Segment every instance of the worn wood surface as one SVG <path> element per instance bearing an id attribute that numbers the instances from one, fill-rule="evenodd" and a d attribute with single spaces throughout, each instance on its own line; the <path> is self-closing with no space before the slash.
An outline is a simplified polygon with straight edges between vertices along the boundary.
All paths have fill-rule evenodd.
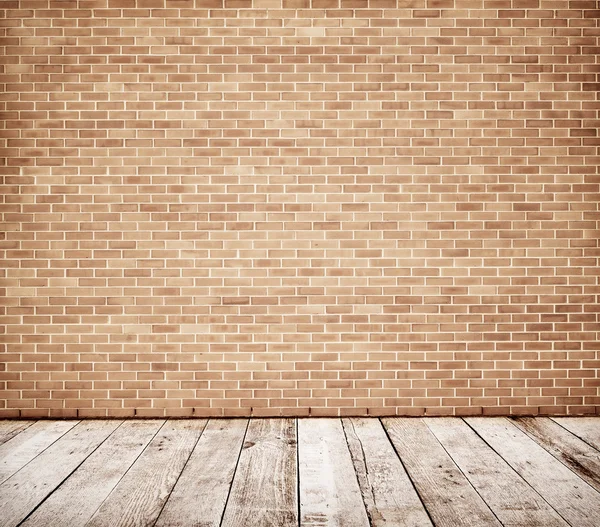
<path id="1" fill-rule="evenodd" d="M 141 420 L 125 422 L 97 449 L 89 456 L 75 472 L 46 500 L 35 511 L 21 526 L 25 527 L 67 526 L 71 527 L 84 526 L 141 453 L 165 421 L 151 421 Z"/>
<path id="2" fill-rule="evenodd" d="M 127 473 L 110 494 L 86 525 L 90 527 L 150 527 L 154 524 L 199 438 L 206 423 L 205 420 L 176 420 L 165 423 Z"/>
<path id="3" fill-rule="evenodd" d="M 369 522 L 343 429 L 340 420 L 310 419 L 299 419 L 298 424 L 299 446 L 300 500 L 301 524 L 307 527 L 369 527 Z"/>
<path id="4" fill-rule="evenodd" d="M 552 418 L 555 422 L 593 447 L 600 452 L 600 417 L 578 417 L 576 418 Z"/>
<path id="5" fill-rule="evenodd" d="M 62 437 L 2 484 L 0 488 L 0 527 L 11 527 L 17 525 L 29 515 L 35 507 L 66 479 L 119 425 L 121 421 L 87 421 L 79 423 Z"/>
<path id="6" fill-rule="evenodd" d="M 521 477 L 526 481 L 568 522 L 579 527 L 598 527 L 598 518 L 600 518 L 600 493 L 579 477 L 506 418 L 468 418 L 467 422 L 492 448 L 506 460 Z"/>
<path id="7" fill-rule="evenodd" d="M 482 525 L 491 526 L 500 526 L 500 523 L 486 504 L 473 488 L 469 482 L 458 468 L 422 419 L 400 418 L 384 419 L 384 424 L 394 445 L 432 518 L 436 525 L 449 527 Z"/>
<path id="8" fill-rule="evenodd" d="M 341 419 L 287 419 L 72 421 L 0 421 L 0 469 L 6 478 L 0 485 L 0 527 L 12 526 L 31 527 L 189 527 L 326 527 L 447 526 L 600 527 L 600 418 L 432 418 L 402 419 L 345 418 Z"/>
<path id="9" fill-rule="evenodd" d="M 395 526 L 430 526 L 431 522 L 400 460 L 396 455 L 379 420 L 364 418 L 343 419 L 344 430 L 362 495 L 372 527 Z"/>
<path id="10" fill-rule="evenodd" d="M 35 423 L 35 421 L 6 420 L 4 421 L 0 421 L 0 445 L 8 441 Z"/>
<path id="11" fill-rule="evenodd" d="M 28 463 L 51 445 L 76 425 L 78 421 L 39 421 L 0 446 L 0 484 L 5 481 L 16 472 Z"/>
<path id="12" fill-rule="evenodd" d="M 246 434 L 222 523 L 223 527 L 235 527 L 239 526 L 254 527 L 271 525 L 281 527 L 296 527 L 298 523 L 296 436 L 295 419 L 257 419 L 250 422 Z"/>
<path id="13" fill-rule="evenodd" d="M 547 418 L 520 418 L 513 421 L 518 427 L 524 431 L 546 450 L 566 465 L 574 472 L 600 492 L 600 452 L 569 432 L 558 424 Z"/>
<path id="14" fill-rule="evenodd" d="M 233 419 L 231 420 L 213 420 L 208 423 L 158 520 L 156 527 L 219 527 L 233 478 L 248 424 L 247 419 Z"/>
<path id="15" fill-rule="evenodd" d="M 547 503 L 544 499 L 516 474 L 512 468 L 481 439 L 464 421 L 450 418 L 440 418 L 426 421 L 428 426 L 453 460 L 504 526 L 509 525 L 528 527 L 541 526 L 550 527 L 569 526 Z"/>

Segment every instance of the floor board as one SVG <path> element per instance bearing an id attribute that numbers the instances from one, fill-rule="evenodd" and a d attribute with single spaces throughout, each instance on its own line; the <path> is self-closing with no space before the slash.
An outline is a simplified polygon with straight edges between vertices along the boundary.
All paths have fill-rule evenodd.
<path id="1" fill-rule="evenodd" d="M 567 521 L 572 525 L 579 527 L 598 527 L 598 518 L 600 518 L 600 494 L 592 487 L 506 418 L 470 418 L 466 420 L 480 436 L 489 445 Z"/>
<path id="2" fill-rule="evenodd" d="M 575 418 L 554 418 L 552 420 L 584 441 L 597 450 L 600 451 L 600 417 L 579 417 Z"/>
<path id="3" fill-rule="evenodd" d="M 600 452 L 550 419 L 546 418 L 521 418 L 513 421 L 520 428 L 552 455 L 559 460 L 598 491 L 600 491 Z"/>
<path id="4" fill-rule="evenodd" d="M 2 483 L 59 439 L 76 425 L 78 421 L 56 421 L 52 422 L 44 421 L 39 421 L 0 446 L 0 484 Z"/>
<path id="5" fill-rule="evenodd" d="M 337 419 L 300 419 L 298 424 L 299 444 L 300 506 L 301 526 L 312 527 L 330 526 L 351 527 L 369 527 L 369 522 L 341 422 Z"/>
<path id="6" fill-rule="evenodd" d="M 75 527 L 84 526 L 118 483 L 160 428 L 164 421 L 130 421 L 124 423 L 96 450 L 92 453 L 70 477 L 33 512 L 22 525 L 28 527 L 44 527 L 50 525 Z"/>
<path id="7" fill-rule="evenodd" d="M 3 483 L 0 487 L 0 527 L 12 527 L 17 525 L 21 522 L 74 471 L 80 466 L 83 462 L 120 425 L 121 421 L 88 421 L 79 423 L 57 441 L 41 453 Z"/>
<path id="8" fill-rule="evenodd" d="M 477 435 L 464 421 L 450 418 L 427 420 L 427 425 L 466 477 L 503 525 L 559 527 L 568 525 L 546 502 L 543 498 L 524 481 L 510 466 Z"/>
<path id="9" fill-rule="evenodd" d="M 154 524 L 159 515 L 200 436 L 205 425 L 206 420 L 174 420 L 164 424 L 131 468 L 85 525 L 89 527 L 146 527 Z"/>
<path id="10" fill-rule="evenodd" d="M 404 464 L 436 526 L 450 527 L 482 525 L 501 527 L 500 523 L 492 511 L 473 487 L 422 419 L 400 418 L 384 419 L 384 424 L 395 448 Z"/>
<path id="11" fill-rule="evenodd" d="M 600 527 L 600 418 L 522 418 L 474 418 L 212 419 L 172 420 L 0 421 L 0 527 L 189 527 L 328 527 L 447 526 Z"/>
<path id="12" fill-rule="evenodd" d="M 296 427 L 293 419 L 256 419 L 249 423 L 222 523 L 223 527 L 234 527 L 243 526 L 247 527 L 262 526 L 294 527 L 298 525 L 297 506 L 298 501 L 297 490 Z"/>
<path id="13" fill-rule="evenodd" d="M 1 445 L 8 441 L 35 423 L 35 421 L 30 421 L 8 420 L 0 421 L 0 445 Z"/>
<path id="14" fill-rule="evenodd" d="M 158 520 L 156 527 L 185 527 L 198 524 L 204 527 L 219 527 L 248 425 L 248 420 L 233 419 L 229 420 L 211 420 L 204 430 L 169 499 Z"/>
<path id="15" fill-rule="evenodd" d="M 384 429 L 378 420 L 363 418 L 343 419 L 344 428 L 354 467 L 371 526 L 375 527 L 392 525 L 396 526 L 433 525 L 401 461 L 395 453 Z"/>

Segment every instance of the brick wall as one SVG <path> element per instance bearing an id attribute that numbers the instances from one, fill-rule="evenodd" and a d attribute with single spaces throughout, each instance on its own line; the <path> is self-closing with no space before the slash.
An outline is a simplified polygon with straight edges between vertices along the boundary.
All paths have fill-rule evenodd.
<path id="1" fill-rule="evenodd" d="M 311 415 L 600 413 L 599 275 L 599 5 L 593 0 L 81 0 L 79 0 L 1 0 L 0 5 L 0 156 L 2 229 L 0 239 L 0 416 L 68 416 Z"/>

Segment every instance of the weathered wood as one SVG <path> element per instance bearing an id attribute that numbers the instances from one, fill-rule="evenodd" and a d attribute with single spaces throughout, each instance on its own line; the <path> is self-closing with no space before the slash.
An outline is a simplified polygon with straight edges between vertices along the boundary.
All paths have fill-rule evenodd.
<path id="1" fill-rule="evenodd" d="M 5 481 L 74 427 L 79 421 L 39 421 L 18 435 L 0 446 L 0 484 Z"/>
<path id="2" fill-rule="evenodd" d="M 446 526 L 450 527 L 465 526 L 497 526 L 501 525 L 492 512 L 461 472 L 422 419 L 404 418 L 390 418 L 383 421 L 385 427 L 395 448 L 403 462 L 425 505 L 436 527 Z"/>
<path id="3" fill-rule="evenodd" d="M 66 526 L 73 527 L 85 525 L 160 428 L 164 421 L 126 421 L 96 450 L 92 453 L 72 475 L 33 512 L 21 526 L 26 527 Z"/>
<path id="4" fill-rule="evenodd" d="M 72 473 L 119 425 L 122 421 L 89 421 L 80 423 L 11 477 L 0 486 L 0 527 L 11 527 L 18 524 L 44 499 Z"/>
<path id="5" fill-rule="evenodd" d="M 436 418 L 426 420 L 427 425 L 460 469 L 494 513 L 503 525 L 551 527 L 569 525 L 493 450 L 462 420 L 454 418 Z"/>
<path id="6" fill-rule="evenodd" d="M 231 420 L 211 420 L 204 430 L 191 456 L 159 517 L 156 527 L 219 527 L 235 471 L 249 420 L 233 419 Z"/>
<path id="7" fill-rule="evenodd" d="M 600 516 L 600 494 L 586 482 L 580 478 L 506 418 L 467 418 L 469 425 L 522 477 L 570 524 L 580 527 L 597 527 Z"/>
<path id="8" fill-rule="evenodd" d="M 291 419 L 263 419 L 250 421 L 222 522 L 223 527 L 246 527 L 261 526 L 296 527 L 298 523 L 297 512 L 297 477 L 295 420 Z"/>
<path id="9" fill-rule="evenodd" d="M 28 428 L 36 422 L 34 421 L 8 420 L 0 421 L 0 446 L 17 435 L 24 430 Z"/>
<path id="10" fill-rule="evenodd" d="M 134 464 L 109 495 L 86 525 L 90 527 L 148 527 L 154 524 L 199 438 L 207 420 L 175 420 L 166 422 Z"/>
<path id="11" fill-rule="evenodd" d="M 0 467 L 12 472 L 0 487 L 0 527 L 20 525 L 24 527 L 103 525 L 107 526 L 210 527 L 225 526 L 295 526 L 299 524 L 309 527 L 383 527 L 387 525 L 431 525 L 427 511 L 437 526 L 499 525 L 497 518 L 505 525 L 556 527 L 567 524 L 598 527 L 600 504 L 600 418 L 523 418 L 451 419 L 385 419 L 385 425 L 401 459 L 396 454 L 379 420 L 351 418 L 347 419 L 300 419 L 297 450 L 294 420 L 251 420 L 245 433 L 248 420 L 213 420 L 201 432 L 206 421 L 169 421 L 153 436 L 165 421 L 41 421 L 32 425 L 24 421 L 0 421 L 0 433 L 15 434 L 0 446 Z M 419 492 L 419 497 L 411 486 L 402 461 Z"/>
<path id="12" fill-rule="evenodd" d="M 342 420 L 348 445 L 362 495 L 372 527 L 387 526 L 431 526 L 432 524 L 401 462 L 397 456 L 379 420 L 370 418 L 350 418 Z"/>
<path id="13" fill-rule="evenodd" d="M 301 527 L 369 527 L 369 521 L 340 419 L 299 419 L 298 424 L 298 441 Z"/>
<path id="14" fill-rule="evenodd" d="M 600 416 L 596 417 L 552 418 L 555 422 L 575 435 L 596 449 L 600 451 Z"/>
<path id="15" fill-rule="evenodd" d="M 546 450 L 566 465 L 574 472 L 600 492 L 600 452 L 577 437 L 558 424 L 547 418 L 520 418 L 513 421 L 517 426 L 525 432 Z"/>

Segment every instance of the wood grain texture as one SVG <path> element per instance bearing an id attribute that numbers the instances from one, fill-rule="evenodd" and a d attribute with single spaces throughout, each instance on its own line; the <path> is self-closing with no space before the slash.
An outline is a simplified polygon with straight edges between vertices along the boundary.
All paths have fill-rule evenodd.
<path id="1" fill-rule="evenodd" d="M 371 418 L 301 419 L 297 424 L 293 419 L 237 420 L 142 421 L 42 421 L 19 432 L 0 447 L 9 463 L 15 455 L 14 473 L 0 486 L 0 526 L 49 527 L 113 526 L 118 527 L 241 527 L 309 527 L 462 526 L 566 527 L 597 527 L 600 514 L 600 451 L 592 446 L 598 442 L 598 419 L 486 418 L 385 419 L 381 421 Z M 20 428 L 5 421 L 7 434 Z M 73 427 L 65 434 L 60 425 Z"/>
<path id="2" fill-rule="evenodd" d="M 10 440 L 17 435 L 34 424 L 36 422 L 34 421 L 6 420 L 4 421 L 0 421 L 0 445 L 1 445 Z"/>
<path id="3" fill-rule="evenodd" d="M 569 523 L 578 527 L 597 527 L 600 516 L 600 494 L 586 482 L 580 478 L 506 418 L 467 418 L 467 422 L 487 443 L 507 461 L 520 476 L 524 479 Z"/>
<path id="4" fill-rule="evenodd" d="M 523 479 L 462 420 L 454 418 L 426 419 L 427 425 L 460 469 L 504 526 L 510 525 L 528 527 L 555 527 L 569 526 Z"/>
<path id="5" fill-rule="evenodd" d="M 86 525 L 90 527 L 148 527 L 154 525 L 171 491 L 183 469 L 206 424 L 206 420 L 176 420 L 166 422 L 131 468 L 106 499 Z"/>
<path id="6" fill-rule="evenodd" d="M 28 463 L 46 449 L 70 430 L 77 425 L 78 421 L 39 421 L 18 435 L 0 446 L 0 484 L 5 481 L 16 472 Z"/>
<path id="7" fill-rule="evenodd" d="M 248 527 L 274 525 L 284 527 L 294 527 L 298 525 L 296 434 L 295 420 L 291 419 L 266 419 L 250 421 L 222 522 L 223 527 L 234 527 L 243 526 Z"/>
<path id="8" fill-rule="evenodd" d="M 476 526 L 478 525 L 497 526 L 501 525 L 492 512 L 459 469 L 422 419 L 400 418 L 383 419 L 384 425 L 397 452 L 402 460 L 436 527 Z"/>
<path id="9" fill-rule="evenodd" d="M 89 456 L 75 472 L 21 525 L 25 527 L 67 526 L 71 527 L 84 526 L 94 513 L 117 484 L 165 421 L 152 421 L 140 420 L 125 422 L 96 450 Z"/>
<path id="10" fill-rule="evenodd" d="M 62 437 L 1 485 L 0 486 L 0 527 L 12 527 L 24 520 L 31 511 L 69 476 L 121 423 L 121 421 L 86 421 L 78 424 Z"/>
<path id="11" fill-rule="evenodd" d="M 248 424 L 248 419 L 234 419 L 230 420 L 212 420 L 208 423 L 157 522 L 156 527 L 219 527 Z"/>
<path id="12" fill-rule="evenodd" d="M 547 418 L 520 418 L 512 421 L 526 433 L 551 454 L 562 462 L 599 492 L 600 490 L 600 452 L 586 443 L 558 424 Z"/>
<path id="13" fill-rule="evenodd" d="M 298 419 L 298 441 L 301 527 L 369 527 L 369 521 L 340 419 Z"/>
<path id="14" fill-rule="evenodd" d="M 600 452 L 600 417 L 578 417 L 576 418 L 552 418 L 555 422 L 575 435 Z"/>
<path id="15" fill-rule="evenodd" d="M 397 456 L 379 420 L 370 418 L 349 418 L 342 420 L 349 449 L 368 516 L 372 527 L 395 526 L 431 526 L 432 524 L 401 462 Z"/>

